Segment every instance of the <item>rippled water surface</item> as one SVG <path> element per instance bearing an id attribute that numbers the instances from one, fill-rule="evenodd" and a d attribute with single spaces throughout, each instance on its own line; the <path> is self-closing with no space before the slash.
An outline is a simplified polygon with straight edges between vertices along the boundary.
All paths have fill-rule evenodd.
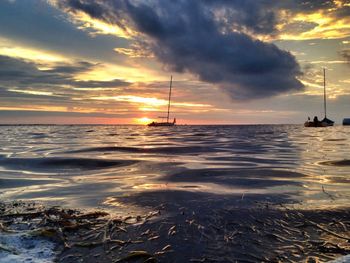
<path id="1" fill-rule="evenodd" d="M 160 202 L 159 198 L 177 199 L 182 197 L 191 198 L 200 198 L 204 195 L 232 197 L 241 200 L 253 197 L 257 199 L 277 200 L 281 202 L 299 204 L 305 208 L 348 206 L 350 194 L 350 127 L 337 126 L 326 128 L 306 128 L 296 125 L 274 126 L 262 126 L 184 126 L 155 128 L 140 126 L 0 126 L 0 199 L 5 200 L 15 199 L 44 201 L 69 206 L 87 208 L 101 206 L 112 209 L 125 207 L 125 203 L 120 203 L 118 197 L 135 196 L 135 202 L 152 197 L 153 202 Z"/>

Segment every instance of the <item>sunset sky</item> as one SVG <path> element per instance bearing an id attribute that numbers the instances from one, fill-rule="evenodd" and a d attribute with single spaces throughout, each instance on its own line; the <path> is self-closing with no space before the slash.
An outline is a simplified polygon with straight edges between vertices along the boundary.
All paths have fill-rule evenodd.
<path id="1" fill-rule="evenodd" d="M 350 117 L 350 0 L 283 0 L 49 0 L 0 0 L 0 123 L 40 123 L 143 124 L 164 114 L 166 110 L 170 76 L 173 75 L 172 117 L 176 117 L 179 124 L 303 123 L 307 117 L 316 115 L 323 118 L 323 66 L 327 73 L 328 117 L 339 124 L 344 117 Z"/>

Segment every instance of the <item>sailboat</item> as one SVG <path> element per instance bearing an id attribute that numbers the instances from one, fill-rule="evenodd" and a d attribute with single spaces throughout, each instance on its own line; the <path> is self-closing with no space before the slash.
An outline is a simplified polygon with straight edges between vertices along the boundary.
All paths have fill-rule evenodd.
<path id="1" fill-rule="evenodd" d="M 170 108 L 171 99 L 172 85 L 172 75 L 170 81 L 169 94 L 168 105 L 167 116 L 165 117 L 158 117 L 163 119 L 166 118 L 166 122 L 158 122 L 154 121 L 148 124 L 148 126 L 153 127 L 170 126 L 175 126 L 176 122 L 176 118 L 174 118 L 172 122 L 169 122 Z"/>
<path id="2" fill-rule="evenodd" d="M 324 83 L 324 118 L 322 121 L 318 121 L 317 117 L 314 118 L 314 121 L 311 121 L 309 117 L 308 120 L 304 124 L 305 127 L 324 127 L 333 126 L 335 122 L 327 118 L 327 112 L 326 93 L 326 77 L 325 68 L 323 69 Z"/>

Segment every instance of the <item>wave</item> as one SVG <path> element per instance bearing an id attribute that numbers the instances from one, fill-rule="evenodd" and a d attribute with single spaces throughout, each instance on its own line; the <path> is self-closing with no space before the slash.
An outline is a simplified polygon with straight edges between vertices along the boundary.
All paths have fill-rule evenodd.
<path id="1" fill-rule="evenodd" d="M 48 180 L 30 179 L 25 179 L 21 178 L 15 179 L 4 178 L 0 178 L 0 189 L 6 188 L 25 187 L 33 185 L 42 185 L 51 183 L 57 181 L 55 180 Z"/>
<path id="2" fill-rule="evenodd" d="M 344 159 L 342 160 L 338 160 L 328 161 L 320 162 L 319 164 L 323 165 L 332 166 L 350 166 L 350 160 Z"/>
<path id="3" fill-rule="evenodd" d="M 214 149 L 210 149 L 209 147 L 197 146 L 193 146 L 185 147 L 181 146 L 167 147 L 151 147 L 147 148 L 141 147 L 123 147 L 113 146 L 110 146 L 106 147 L 94 147 L 65 152 L 66 153 L 79 153 L 102 152 L 117 152 L 140 153 L 151 153 L 174 154 L 182 154 L 201 153 L 205 152 L 214 151 Z"/>
<path id="4" fill-rule="evenodd" d="M 282 170 L 260 169 L 198 169 L 186 170 L 186 169 L 180 172 L 170 174 L 160 179 L 161 180 L 169 182 L 196 183 L 204 182 L 238 187 L 247 188 L 262 188 L 287 185 L 303 185 L 298 179 L 307 177 L 307 175 L 297 172 Z"/>
<path id="5" fill-rule="evenodd" d="M 48 138 L 49 136 L 48 134 L 44 133 L 28 133 L 28 135 L 30 138 L 39 139 Z"/>
<path id="6" fill-rule="evenodd" d="M 54 157 L 49 158 L 6 158 L 0 159 L 0 165 L 6 168 L 30 170 L 72 170 L 76 169 L 83 170 L 92 170 L 108 168 L 122 166 L 127 166 L 135 163 L 137 161 L 125 160 L 99 159 L 85 158 L 74 158 Z"/>

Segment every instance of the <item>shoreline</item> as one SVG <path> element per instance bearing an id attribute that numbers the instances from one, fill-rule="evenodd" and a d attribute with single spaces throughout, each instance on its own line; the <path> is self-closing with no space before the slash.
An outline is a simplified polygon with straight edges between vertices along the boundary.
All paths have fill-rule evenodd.
<path id="1" fill-rule="evenodd" d="M 209 213 L 204 207 L 194 210 L 189 207 L 179 207 L 176 212 L 165 204 L 151 212 L 142 215 L 117 217 L 102 211 L 86 212 L 58 207 L 47 207 L 30 203 L 15 201 L 10 203 L 0 203 L 0 229 L 3 235 L 22 234 L 35 241 L 46 241 L 52 243 L 54 261 L 63 263 L 84 262 L 122 262 L 278 262 L 325 262 L 350 254 L 350 209 L 302 211 L 289 209 L 275 204 L 257 203 L 256 207 L 223 207 Z M 0 244 L 0 257 L 14 252 L 7 244 Z M 52 262 L 43 260 L 35 262 Z"/>

